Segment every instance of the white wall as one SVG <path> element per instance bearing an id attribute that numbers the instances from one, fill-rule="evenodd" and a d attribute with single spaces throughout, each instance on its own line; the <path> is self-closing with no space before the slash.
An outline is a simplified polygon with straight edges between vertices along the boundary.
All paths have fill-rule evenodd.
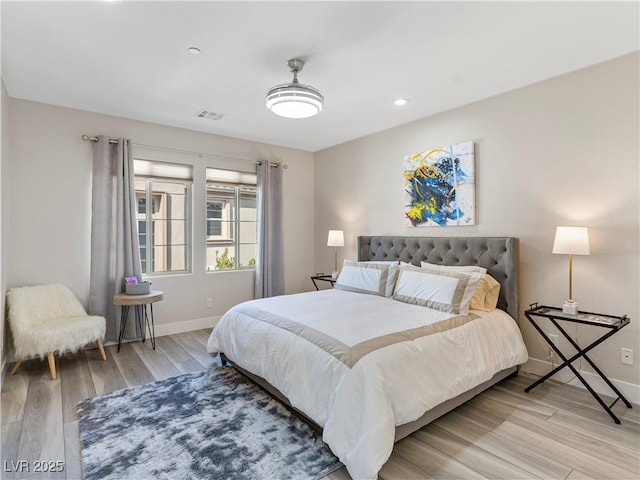
<path id="1" fill-rule="evenodd" d="M 10 217 L 2 220 L 2 230 L 8 232 L 8 287 L 49 282 L 60 282 L 68 285 L 86 305 L 90 263 L 91 144 L 81 139 L 82 134 L 131 138 L 134 143 L 173 148 L 253 160 L 265 159 L 289 165 L 283 174 L 285 259 L 285 289 L 287 294 L 311 289 L 309 275 L 313 269 L 313 259 L 308 247 L 313 240 L 313 160 L 311 153 L 87 112 L 10 98 L 11 174 L 9 190 Z M 205 219 L 205 167 L 216 165 L 208 157 L 184 156 L 156 151 L 159 157 L 194 164 L 194 224 L 203 228 L 194 228 L 193 274 L 152 277 L 153 288 L 165 291 L 165 299 L 154 306 L 157 332 L 166 333 L 208 325 L 231 306 L 253 297 L 253 275 L 251 271 L 206 273 L 204 225 Z M 206 298 L 213 298 L 213 308 L 206 308 Z"/>
<path id="2" fill-rule="evenodd" d="M 589 226 L 592 255 L 574 258 L 574 296 L 583 310 L 631 316 L 631 324 L 593 351 L 593 360 L 611 377 L 636 386 L 640 384 L 639 233 L 639 54 L 633 54 L 595 66 L 315 153 L 315 271 L 331 271 L 333 250 L 325 246 L 328 229 L 344 229 L 346 247 L 340 251 L 341 257 L 356 258 L 356 236 L 374 234 L 430 236 L 514 236 L 520 238 L 520 311 L 533 301 L 558 306 L 568 295 L 568 257 L 550 254 L 556 225 L 580 225 Z M 408 154 L 466 141 L 476 142 L 477 226 L 412 228 L 404 225 L 403 158 Z M 520 323 L 531 358 L 544 360 L 548 350 L 522 314 Z M 578 343 L 585 345 L 601 330 L 590 327 L 577 328 Z M 620 347 L 633 348 L 636 362 L 631 367 L 620 363 Z M 571 325 L 568 332 L 577 333 Z"/>
<path id="3" fill-rule="evenodd" d="M 7 167 L 9 160 L 9 99 L 4 82 L 0 79 L 1 87 L 0 110 L 1 111 L 0 122 L 1 126 L 0 141 L 1 146 L 0 153 L 0 262 L 0 366 L 4 366 L 5 356 L 8 349 L 8 325 L 5 316 L 5 299 L 7 280 L 7 265 L 6 244 L 7 228 L 5 228 L 5 222 L 8 205 L 6 198 L 8 190 L 7 186 L 8 182 Z M 4 369 L 0 367 L 0 369 L 4 374 Z"/>

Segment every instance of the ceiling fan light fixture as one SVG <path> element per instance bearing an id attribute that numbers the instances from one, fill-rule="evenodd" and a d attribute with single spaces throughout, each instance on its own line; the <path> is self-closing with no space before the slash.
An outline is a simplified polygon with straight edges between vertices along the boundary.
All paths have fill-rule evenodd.
<path id="1" fill-rule="evenodd" d="M 298 72 L 302 70 L 304 63 L 301 59 L 291 59 L 287 63 L 294 76 L 292 83 L 278 85 L 273 87 L 267 92 L 266 101 L 266 107 L 274 113 L 282 117 L 295 119 L 311 117 L 321 112 L 323 108 L 324 98 L 320 91 L 309 85 L 304 85 L 299 83 L 297 77 Z"/>

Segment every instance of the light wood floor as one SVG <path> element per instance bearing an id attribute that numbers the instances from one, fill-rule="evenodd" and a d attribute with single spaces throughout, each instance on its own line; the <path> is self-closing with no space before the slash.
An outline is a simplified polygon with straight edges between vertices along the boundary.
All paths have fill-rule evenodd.
<path id="1" fill-rule="evenodd" d="M 512 479 L 531 478 L 575 480 L 582 479 L 638 479 L 640 475 L 640 412 L 638 406 L 628 410 L 619 401 L 613 409 L 623 422 L 616 426 L 586 390 L 548 382 L 527 395 L 522 391 L 533 379 L 521 374 L 492 388 L 461 407 L 396 444 L 393 454 L 379 474 L 382 480 L 437 479 Z M 107 362 L 101 361 L 97 350 L 89 350 L 57 359 L 58 381 L 50 380 L 46 361 L 28 361 L 14 377 L 7 376 L 2 389 L 2 462 L 0 474 L 1 479 L 26 478 L 81 479 L 78 425 L 75 410 L 78 400 L 190 372 L 199 371 L 217 364 L 217 359 L 206 355 L 205 346 L 209 330 L 191 332 L 157 338 L 157 350 L 153 351 L 149 343 L 135 342 L 123 345 L 119 354 L 114 347 L 106 347 Z M 26 460 L 32 469 L 36 460 L 64 461 L 65 469 L 61 474 L 39 474 L 13 471 L 17 460 Z M 350 478 L 344 468 L 328 476 L 324 480 L 345 480 Z"/>

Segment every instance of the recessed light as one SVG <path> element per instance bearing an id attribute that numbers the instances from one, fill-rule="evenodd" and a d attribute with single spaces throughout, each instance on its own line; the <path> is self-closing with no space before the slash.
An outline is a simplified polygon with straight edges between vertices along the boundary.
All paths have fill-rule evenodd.
<path id="1" fill-rule="evenodd" d="M 196 47 L 189 47 L 188 49 L 189 53 L 194 54 L 192 55 L 197 55 L 201 53 L 200 49 Z"/>
<path id="2" fill-rule="evenodd" d="M 399 98 L 394 101 L 394 105 L 399 106 L 403 106 L 409 103 L 409 100 L 404 98 Z"/>

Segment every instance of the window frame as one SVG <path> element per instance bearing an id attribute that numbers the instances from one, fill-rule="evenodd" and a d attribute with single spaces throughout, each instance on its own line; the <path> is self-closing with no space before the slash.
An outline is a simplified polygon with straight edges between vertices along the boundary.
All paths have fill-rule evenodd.
<path id="1" fill-rule="evenodd" d="M 221 188 L 221 186 L 214 186 L 209 182 L 206 189 L 206 216 L 205 235 L 207 245 L 212 244 L 221 244 L 219 245 L 235 244 L 238 237 L 238 232 L 235 226 L 238 210 L 238 202 L 237 187 L 225 184 L 224 188 L 229 189 L 234 188 L 234 190 L 229 192 L 226 196 L 222 193 L 218 193 L 213 195 L 209 193 L 210 186 L 216 188 Z M 209 203 L 226 203 L 231 212 L 228 220 L 224 216 L 224 208 L 221 210 L 222 214 L 221 219 L 209 218 L 208 214 L 209 210 Z M 221 228 L 221 233 L 218 239 L 210 237 L 216 237 L 216 235 L 208 235 L 208 222 L 211 220 L 216 220 L 220 222 Z M 230 225 L 225 229 L 224 227 L 225 222 L 234 225 Z M 226 230 L 229 234 L 225 237 L 222 233 Z"/>
<path id="2" fill-rule="evenodd" d="M 145 183 L 145 214 L 138 213 L 138 206 L 136 201 L 136 222 L 138 238 L 140 234 L 138 225 L 141 220 L 137 217 L 144 215 L 145 229 L 145 259 L 140 254 L 141 266 L 144 265 L 148 268 L 146 272 L 142 268 L 142 275 L 145 277 L 158 277 L 191 274 L 193 271 L 193 204 L 193 181 L 180 178 L 163 177 L 140 175 L 134 175 L 135 181 L 141 181 Z M 159 195 L 153 192 L 151 186 L 153 182 L 162 183 L 171 183 L 185 186 L 185 270 L 175 270 L 161 271 L 157 272 L 153 270 L 153 205 L 154 195 Z M 172 221 L 166 219 L 163 221 Z"/>
<path id="3" fill-rule="evenodd" d="M 228 183 L 224 182 L 206 181 L 205 216 L 205 250 L 207 251 L 211 246 L 232 247 L 235 249 L 234 264 L 234 268 L 222 269 L 210 269 L 206 260 L 209 255 L 205 254 L 206 270 L 207 273 L 225 272 L 255 270 L 255 264 L 243 266 L 239 265 L 240 259 L 240 249 L 241 245 L 246 245 L 241 243 L 240 227 L 242 223 L 251 223 L 245 220 L 241 222 L 241 200 L 245 194 L 242 190 L 250 190 L 254 193 L 249 197 L 256 201 L 256 218 L 255 222 L 256 232 L 256 256 L 257 254 L 257 204 L 258 190 L 256 185 L 250 185 L 242 183 Z M 223 222 L 227 221 L 233 225 L 230 239 L 212 240 L 207 233 L 207 223 L 209 219 L 207 215 L 208 203 L 223 200 L 222 194 L 217 195 L 212 190 L 216 188 L 233 189 L 233 194 L 234 214 L 232 220 L 220 220 Z"/>

